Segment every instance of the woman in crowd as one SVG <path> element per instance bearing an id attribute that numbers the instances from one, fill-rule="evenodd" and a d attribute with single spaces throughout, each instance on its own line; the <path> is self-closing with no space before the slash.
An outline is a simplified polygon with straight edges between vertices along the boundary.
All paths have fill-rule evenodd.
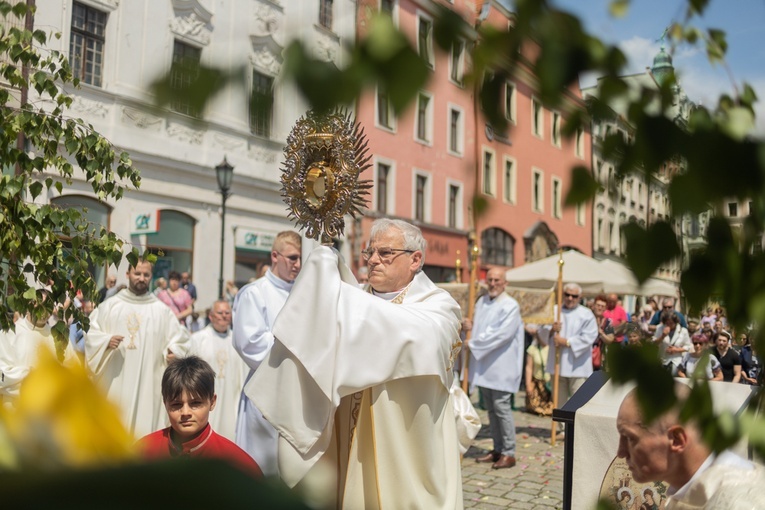
<path id="1" fill-rule="evenodd" d="M 551 392 L 548 387 L 550 384 L 550 374 L 546 372 L 545 365 L 548 355 L 548 346 L 544 339 L 539 335 L 534 334 L 534 339 L 527 349 L 526 364 L 525 370 L 526 404 L 526 410 L 542 416 L 548 416 L 552 414 L 553 405 Z"/>
<path id="2" fill-rule="evenodd" d="M 684 354 L 677 371 L 678 377 L 688 378 L 692 377 L 697 369 L 708 344 L 708 337 L 702 333 L 697 333 L 690 339 L 693 346 L 693 351 Z M 724 379 L 719 361 L 713 355 L 708 355 L 704 369 L 704 374 L 706 379 L 720 381 Z"/>

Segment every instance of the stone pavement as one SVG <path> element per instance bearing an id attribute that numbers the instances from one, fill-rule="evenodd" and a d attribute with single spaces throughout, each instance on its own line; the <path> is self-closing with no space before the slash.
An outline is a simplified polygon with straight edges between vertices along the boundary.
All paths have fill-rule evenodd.
<path id="1" fill-rule="evenodd" d="M 492 443 L 489 433 L 487 412 L 476 408 L 484 425 L 462 461 L 462 475 L 465 508 L 483 509 L 488 510 L 500 508 L 542 510 L 560 509 L 562 505 L 563 475 L 563 439 L 558 439 L 554 447 L 550 445 L 550 435 L 551 417 L 539 417 L 522 411 L 525 395 L 520 391 L 516 396 L 516 404 L 519 410 L 514 412 L 517 438 L 516 466 L 508 469 L 495 470 L 491 469 L 491 464 L 477 464 L 474 459 L 492 449 Z"/>

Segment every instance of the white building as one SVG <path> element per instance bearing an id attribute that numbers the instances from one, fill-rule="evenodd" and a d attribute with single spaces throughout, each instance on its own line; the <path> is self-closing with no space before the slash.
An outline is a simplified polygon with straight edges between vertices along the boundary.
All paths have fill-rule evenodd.
<path id="1" fill-rule="evenodd" d="M 268 262 L 273 234 L 292 227 L 279 193 L 280 165 L 288 131 L 306 108 L 292 87 L 279 82 L 284 49 L 290 41 L 299 37 L 318 57 L 342 67 L 343 48 L 355 38 L 355 3 L 349 0 L 38 0 L 34 28 L 61 32 L 61 39 L 50 39 L 49 47 L 68 54 L 82 87 L 68 91 L 75 97 L 70 114 L 88 121 L 116 146 L 129 152 L 143 179 L 140 190 L 127 192 L 121 201 L 104 203 L 97 201 L 86 182 L 77 179 L 58 196 L 54 190 L 42 199 L 68 206 L 87 206 L 91 220 L 101 223 L 127 241 L 163 253 L 155 269 L 155 279 L 170 270 L 191 271 L 198 290 L 198 310 L 208 307 L 218 295 L 221 231 L 221 200 L 214 169 L 225 157 L 235 167 L 232 188 L 226 207 L 223 277 L 241 284 L 253 276 L 258 266 Z M 195 61 L 207 67 L 244 68 L 244 82 L 227 86 L 201 113 L 187 102 L 175 98 L 167 109 L 156 110 L 149 84 L 171 70 L 172 63 Z M 178 84 L 189 79 L 189 71 L 175 65 L 171 78 Z M 125 281 L 125 261 L 117 271 L 118 281 Z M 94 269 L 99 285 L 103 281 L 105 269 Z M 251 108 L 253 96 L 263 108 Z"/>
<path id="2" fill-rule="evenodd" d="M 672 60 L 662 47 L 654 59 L 652 67 L 646 68 L 645 72 L 621 77 L 629 87 L 627 97 L 623 100 L 609 105 L 613 113 L 611 117 L 593 121 L 592 135 L 593 144 L 592 157 L 593 177 L 603 185 L 593 201 L 593 257 L 600 259 L 609 258 L 617 260 L 624 258 L 626 245 L 622 230 L 623 225 L 633 222 L 645 228 L 658 221 L 670 221 L 671 206 L 668 194 L 668 185 L 675 174 L 682 171 L 683 162 L 664 164 L 659 171 L 648 178 L 642 170 L 623 176 L 616 175 L 614 162 L 603 157 L 603 141 L 610 135 L 621 135 L 629 144 L 634 136 L 634 128 L 627 119 L 627 102 L 639 98 L 643 90 L 658 90 L 665 77 L 673 73 Z M 656 277 L 678 285 L 683 265 L 689 252 L 703 244 L 707 214 L 692 217 L 688 215 L 681 220 L 672 220 L 671 224 L 682 244 L 683 257 L 661 266 L 656 273 Z M 675 102 L 667 113 L 675 123 L 685 126 L 693 106 L 679 85 L 675 85 Z M 584 97 L 597 96 L 599 84 L 582 90 Z M 660 106 L 657 102 L 648 106 L 658 113 Z"/>

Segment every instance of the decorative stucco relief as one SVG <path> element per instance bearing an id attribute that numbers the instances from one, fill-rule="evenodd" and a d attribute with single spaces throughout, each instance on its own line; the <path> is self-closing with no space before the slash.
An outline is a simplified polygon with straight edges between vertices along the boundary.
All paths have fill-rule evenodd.
<path id="1" fill-rule="evenodd" d="M 334 40 L 327 36 L 322 34 L 317 34 L 315 39 L 314 48 L 314 54 L 316 58 L 328 62 L 336 62 L 336 58 L 339 50 L 339 42 Z"/>
<path id="2" fill-rule="evenodd" d="M 253 35 L 261 37 L 274 35 L 278 32 L 282 25 L 283 12 L 280 7 L 269 1 L 257 1 L 253 9 L 254 18 Z"/>
<path id="3" fill-rule="evenodd" d="M 217 147 L 221 148 L 227 151 L 237 151 L 243 149 L 245 145 L 245 141 L 241 139 L 237 139 L 232 137 L 223 135 L 216 133 L 213 137 L 213 145 Z"/>
<path id="4" fill-rule="evenodd" d="M 193 144 L 201 144 L 203 140 L 204 132 L 199 130 L 195 130 L 180 124 L 173 123 L 169 123 L 167 129 L 167 133 L 170 138 L 178 140 L 178 141 Z"/>
<path id="5" fill-rule="evenodd" d="M 143 129 L 154 131 L 159 131 L 163 122 L 162 118 L 155 116 L 127 106 L 122 108 L 122 122 Z"/>
<path id="6" fill-rule="evenodd" d="M 212 13 L 197 0 L 173 0 L 173 6 L 175 17 L 169 20 L 169 25 L 172 32 L 181 38 L 194 42 L 203 46 L 209 45 L 212 29 L 211 23 Z"/>
<path id="7" fill-rule="evenodd" d="M 276 162 L 277 156 L 277 152 L 266 149 L 262 147 L 255 146 L 250 148 L 248 152 L 249 157 L 257 161 L 268 163 L 272 163 Z"/>
<path id="8" fill-rule="evenodd" d="M 104 119 L 110 110 L 107 105 L 101 102 L 82 98 L 79 96 L 74 96 L 71 108 L 73 111 L 87 114 Z"/>
<path id="9" fill-rule="evenodd" d="M 277 76 L 279 74 L 281 66 L 281 56 L 274 54 L 268 46 L 263 46 L 256 49 L 251 55 L 250 61 L 254 67 L 267 73 L 273 76 Z"/>

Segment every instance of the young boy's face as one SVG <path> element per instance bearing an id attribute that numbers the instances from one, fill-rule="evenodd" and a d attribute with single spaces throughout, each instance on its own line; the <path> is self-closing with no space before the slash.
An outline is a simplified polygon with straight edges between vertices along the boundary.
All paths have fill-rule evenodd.
<path id="1" fill-rule="evenodd" d="M 214 394 L 212 400 L 195 397 L 191 397 L 187 391 L 183 391 L 182 395 L 177 399 L 164 402 L 172 429 L 185 441 L 193 438 L 204 429 L 209 420 L 209 413 L 214 409 L 217 397 Z"/>

